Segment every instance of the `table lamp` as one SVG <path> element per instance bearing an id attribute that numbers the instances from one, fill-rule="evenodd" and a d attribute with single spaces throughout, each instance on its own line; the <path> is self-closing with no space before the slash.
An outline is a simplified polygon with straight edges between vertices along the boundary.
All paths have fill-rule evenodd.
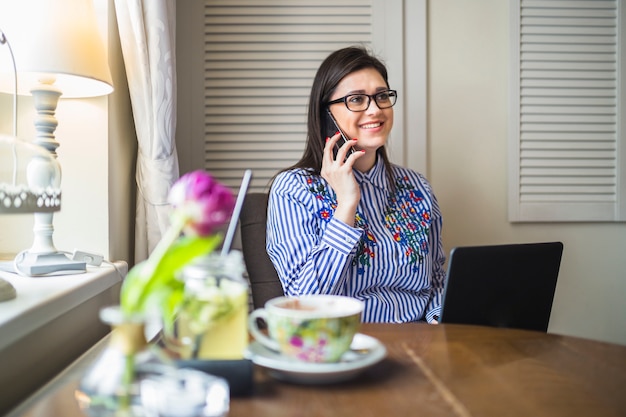
<path id="1" fill-rule="evenodd" d="M 61 173 L 58 161 L 44 148 L 17 139 L 17 75 L 11 46 L 3 31 L 0 28 L 0 45 L 6 45 L 10 53 L 13 70 L 13 136 L 0 135 L 0 214 L 18 214 L 56 211 L 60 209 L 61 193 L 61 188 L 50 186 L 59 182 Z M 47 180 L 50 184 L 42 186 L 37 184 L 37 178 L 29 178 L 29 168 L 41 164 L 48 166 Z M 16 290 L 10 282 L 0 278 L 0 302 L 16 298 Z"/>
<path id="2" fill-rule="evenodd" d="M 56 162 L 58 143 L 54 134 L 58 123 L 55 114 L 59 98 L 73 98 L 92 97 L 109 94 L 113 91 L 111 74 L 108 66 L 106 50 L 98 29 L 93 0 L 22 0 L 12 5 L 8 13 L 14 16 L 10 33 L 8 28 L 5 33 L 11 41 L 17 75 L 17 94 L 32 94 L 37 115 L 34 122 L 36 133 L 33 143 L 46 149 Z M 62 271 L 86 271 L 85 261 L 75 261 L 56 249 L 53 243 L 53 210 L 34 212 L 34 242 L 30 249 L 17 255 L 14 263 L 16 272 L 29 276 L 50 274 Z M 31 183 L 60 189 L 60 175 L 54 176 L 52 165 L 33 158 L 28 169 Z M 12 91 L 6 85 L 6 77 L 2 77 L 5 82 L 0 85 L 0 91 Z"/>

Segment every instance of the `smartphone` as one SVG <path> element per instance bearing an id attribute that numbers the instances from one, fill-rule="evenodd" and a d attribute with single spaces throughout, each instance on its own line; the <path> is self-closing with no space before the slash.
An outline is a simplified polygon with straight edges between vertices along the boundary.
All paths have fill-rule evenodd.
<path id="1" fill-rule="evenodd" d="M 329 108 L 326 108 L 328 115 L 334 126 L 329 126 L 329 132 L 328 136 L 330 137 L 334 135 L 338 131 L 339 131 L 344 143 L 349 141 L 348 137 L 339 126 L 336 120 L 332 114 Z M 339 140 L 335 145 L 335 158 L 339 149 L 342 144 Z M 354 148 L 350 146 L 347 156 L 355 152 Z"/>

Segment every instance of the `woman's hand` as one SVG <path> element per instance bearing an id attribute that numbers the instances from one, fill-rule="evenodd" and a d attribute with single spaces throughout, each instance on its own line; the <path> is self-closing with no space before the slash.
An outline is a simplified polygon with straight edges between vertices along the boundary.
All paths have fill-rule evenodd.
<path id="1" fill-rule="evenodd" d="M 334 217 L 351 226 L 354 226 L 356 210 L 361 196 L 359 187 L 353 174 L 353 166 L 356 160 L 364 155 L 361 151 L 356 151 L 348 155 L 349 150 L 355 146 L 357 140 L 352 140 L 342 144 L 337 153 L 337 158 L 334 157 L 333 149 L 342 136 L 338 132 L 326 141 L 322 162 L 321 175 L 330 185 L 337 195 L 337 207 L 335 210 Z"/>

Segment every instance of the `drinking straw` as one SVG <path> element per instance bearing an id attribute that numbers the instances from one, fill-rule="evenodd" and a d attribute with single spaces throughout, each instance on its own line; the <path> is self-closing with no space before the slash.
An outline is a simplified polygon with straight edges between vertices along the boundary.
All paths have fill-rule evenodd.
<path id="1" fill-rule="evenodd" d="M 227 231 L 223 246 L 221 252 L 221 256 L 225 256 L 229 253 L 232 242 L 243 203 L 246 194 L 252 177 L 252 170 L 249 169 L 244 172 L 244 175 L 242 181 L 238 194 L 233 212 Z"/>

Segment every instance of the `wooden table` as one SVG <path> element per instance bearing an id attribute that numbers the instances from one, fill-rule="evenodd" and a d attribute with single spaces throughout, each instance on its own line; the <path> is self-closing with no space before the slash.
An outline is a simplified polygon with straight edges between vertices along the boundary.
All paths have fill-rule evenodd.
<path id="1" fill-rule="evenodd" d="M 534 416 L 626 416 L 626 346 L 529 331 L 449 324 L 434 326 L 421 323 L 400 324 L 364 324 L 360 332 L 376 337 L 386 345 L 388 352 L 386 359 L 370 368 L 353 381 L 329 386 L 301 386 L 273 380 L 262 368 L 256 368 L 254 396 L 245 398 L 232 398 L 230 416 L 280 417 L 285 416 L 342 416 L 376 417 L 387 416 Z M 77 417 L 83 415 L 73 401 L 73 391 L 80 376 L 79 365 L 68 372 L 11 414 L 10 417 Z"/>

